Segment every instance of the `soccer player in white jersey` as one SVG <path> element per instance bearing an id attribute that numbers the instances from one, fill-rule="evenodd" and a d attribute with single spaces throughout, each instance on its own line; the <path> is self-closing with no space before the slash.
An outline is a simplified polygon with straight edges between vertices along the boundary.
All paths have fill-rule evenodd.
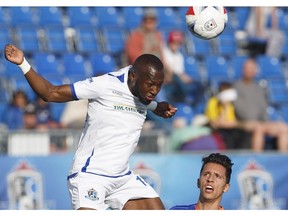
<path id="1" fill-rule="evenodd" d="M 19 66 L 33 90 L 46 102 L 64 102 L 81 99 L 89 99 L 87 116 L 85 126 L 67 179 L 73 209 L 95 209 L 99 210 L 106 209 L 165 209 L 158 195 L 140 176 L 133 173 L 129 168 L 128 158 L 135 150 L 148 109 L 152 110 L 155 114 L 164 118 L 170 118 L 176 113 L 177 109 L 167 102 L 155 102 L 154 99 L 160 90 L 164 79 L 163 64 L 156 56 L 149 54 L 144 54 L 138 57 L 133 65 L 124 68 L 98 77 L 93 77 L 68 85 L 55 86 L 38 74 L 25 59 L 23 51 L 12 45 L 5 45 L 5 56 L 7 60 Z"/>

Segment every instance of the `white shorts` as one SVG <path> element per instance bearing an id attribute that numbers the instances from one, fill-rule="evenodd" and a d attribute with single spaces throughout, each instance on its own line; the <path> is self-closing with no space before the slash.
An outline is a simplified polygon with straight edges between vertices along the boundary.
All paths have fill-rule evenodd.
<path id="1" fill-rule="evenodd" d="M 138 175 L 130 171 L 130 174 L 124 175 L 120 177 L 109 177 L 98 175 L 80 172 L 74 177 L 68 179 L 68 187 L 73 209 L 77 209 L 83 207 L 95 209 L 99 210 L 112 209 L 122 209 L 125 204 L 128 200 L 144 198 L 152 198 L 159 197 L 155 190 Z"/>

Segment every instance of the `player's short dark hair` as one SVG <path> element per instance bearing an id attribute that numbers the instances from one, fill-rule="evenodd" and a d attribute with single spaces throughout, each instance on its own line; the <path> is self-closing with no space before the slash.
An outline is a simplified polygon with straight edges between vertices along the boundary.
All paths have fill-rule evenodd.
<path id="1" fill-rule="evenodd" d="M 203 162 L 200 172 L 201 174 L 204 167 L 207 163 L 216 163 L 222 165 L 226 170 L 226 183 L 229 184 L 230 182 L 232 171 L 232 167 L 234 163 L 232 163 L 230 158 L 228 156 L 218 153 L 213 153 L 206 157 L 203 157 L 202 160 L 202 164 Z"/>
<path id="2" fill-rule="evenodd" d="M 146 68 L 149 67 L 153 68 L 157 71 L 162 71 L 164 68 L 163 64 L 160 59 L 156 56 L 152 54 L 143 54 L 139 56 L 135 61 L 132 68 L 137 71 L 137 70 L 140 71 L 144 69 L 142 68 Z"/>

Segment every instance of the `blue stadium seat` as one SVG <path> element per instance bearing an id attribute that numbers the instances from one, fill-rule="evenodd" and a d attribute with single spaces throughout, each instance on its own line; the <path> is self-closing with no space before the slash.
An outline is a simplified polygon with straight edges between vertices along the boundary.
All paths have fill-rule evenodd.
<path id="1" fill-rule="evenodd" d="M 39 39 L 38 38 L 38 29 L 37 27 L 33 25 L 29 25 L 21 26 L 20 25 L 14 30 L 16 30 L 16 34 L 18 39 L 19 45 L 20 48 L 26 52 L 37 52 L 42 50 L 42 47 Z"/>
<path id="2" fill-rule="evenodd" d="M 84 79 L 88 76 L 88 71 L 87 67 L 85 63 L 85 60 L 83 56 L 75 53 L 64 53 L 62 56 L 63 63 L 64 69 L 64 76 L 68 77 L 71 81 L 72 82 Z"/>
<path id="3" fill-rule="evenodd" d="M 155 7 L 155 8 L 157 12 L 158 24 L 158 28 L 161 29 L 171 29 L 169 30 L 175 29 L 179 29 L 181 28 L 180 21 L 178 15 L 172 7 Z"/>
<path id="4" fill-rule="evenodd" d="M 101 52 L 102 50 L 101 43 L 97 33 L 95 29 L 90 26 L 77 26 L 76 28 L 75 26 L 76 36 L 76 40 L 77 50 L 81 52 L 88 52 L 86 53 L 95 52 Z"/>
<path id="5" fill-rule="evenodd" d="M 8 24 L 8 20 L 7 16 L 5 16 L 6 13 L 5 12 L 3 8 L 4 7 L 0 7 L 0 25 L 2 26 L 6 26 Z"/>
<path id="6" fill-rule="evenodd" d="M 218 56 L 216 56 L 212 55 L 214 56 L 209 56 L 205 57 L 204 61 L 204 65 L 206 69 L 207 74 L 207 78 L 210 80 L 216 79 L 231 80 L 232 80 L 233 76 L 230 73 L 229 67 L 227 61 L 224 57 Z"/>
<path id="7" fill-rule="evenodd" d="M 93 19 L 93 13 L 92 13 L 90 8 L 88 7 L 77 7 L 69 6 L 71 7 L 67 7 L 67 14 L 69 18 L 70 24 L 70 26 L 75 27 L 81 25 L 90 26 L 95 26 L 96 24 L 95 19 Z"/>
<path id="8" fill-rule="evenodd" d="M 54 119 L 56 122 L 60 122 L 61 116 L 65 108 L 66 104 L 64 103 L 50 103 L 51 115 Z"/>
<path id="9" fill-rule="evenodd" d="M 142 21 L 143 12 L 143 8 L 141 7 L 127 7 L 127 6 L 122 8 L 122 12 L 124 21 L 124 24 L 128 31 L 131 31 L 135 29 L 140 26 L 140 25 Z"/>
<path id="10" fill-rule="evenodd" d="M 9 7 L 9 24 L 13 26 L 16 26 L 26 24 L 30 25 L 32 24 L 36 24 L 36 17 L 32 7 L 28 7 L 27 6 L 23 7 Z"/>
<path id="11" fill-rule="evenodd" d="M 277 58 L 271 57 L 264 55 L 262 55 L 257 57 L 257 62 L 259 66 L 260 71 L 259 72 L 259 76 L 266 79 L 269 78 L 280 78 L 284 79 L 284 75 L 282 65 L 279 59 Z"/>
<path id="12" fill-rule="evenodd" d="M 193 116 L 194 118 L 194 113 L 192 107 L 184 103 L 178 103 L 174 106 L 177 107 L 177 111 L 174 117 L 172 118 L 179 118 L 177 117 L 181 118 L 181 117 L 185 118 L 186 121 L 189 125 L 191 123 Z"/>
<path id="13" fill-rule="evenodd" d="M 38 24 L 41 26 L 53 25 L 57 25 L 61 26 L 63 25 L 63 21 L 62 12 L 60 7 L 37 7 Z"/>
<path id="14" fill-rule="evenodd" d="M 105 73 L 114 71 L 116 68 L 116 64 L 114 59 L 111 55 L 107 54 L 99 53 L 94 53 L 89 56 L 90 63 L 91 62 L 93 73 L 94 76 L 100 75 Z"/>
<path id="15" fill-rule="evenodd" d="M 5 45 L 8 44 L 13 44 L 13 38 L 11 36 L 9 27 L 8 29 L 7 26 L 0 26 L 0 37 L 1 45 L 0 49 L 3 50 Z"/>
<path id="16" fill-rule="evenodd" d="M 48 79 L 56 77 L 59 77 L 59 79 L 62 75 L 61 70 L 61 66 L 59 61 L 55 55 L 50 53 L 34 53 L 33 58 L 33 63 L 35 67 L 35 70 L 41 75 Z"/>
<path id="17" fill-rule="evenodd" d="M 226 57 L 235 56 L 237 53 L 237 41 L 234 35 L 234 32 L 232 31 L 228 31 L 224 30 L 224 32 L 220 35 L 217 37 L 218 45 L 218 53 L 221 55 L 228 56 Z"/>
<path id="18" fill-rule="evenodd" d="M 101 27 L 116 26 L 123 26 L 120 20 L 120 16 L 121 17 L 116 7 L 94 7 L 94 12 L 97 18 L 97 26 L 101 28 Z"/>
<path id="19" fill-rule="evenodd" d="M 287 94 L 288 96 L 288 90 L 286 82 L 286 80 L 282 78 L 277 78 L 279 79 L 273 78 L 269 78 L 271 79 L 267 79 L 267 89 L 269 98 L 269 102 L 274 105 L 280 106 L 283 104 L 288 104 L 288 99 Z"/>
<path id="20" fill-rule="evenodd" d="M 242 68 L 244 63 L 249 57 L 245 55 L 234 55 L 236 56 L 231 56 L 230 63 L 231 67 L 233 71 L 233 75 L 234 79 L 240 79 L 242 76 Z"/>
<path id="21" fill-rule="evenodd" d="M 61 53 L 69 51 L 68 44 L 66 40 L 64 31 L 63 27 L 57 26 L 47 26 L 43 29 L 45 30 L 45 35 L 47 43 L 47 47 L 48 51 L 56 53 Z"/>
<path id="22" fill-rule="evenodd" d="M 250 7 L 235 7 L 236 22 L 236 26 L 238 30 L 244 30 L 246 23 L 250 13 Z"/>
<path id="23" fill-rule="evenodd" d="M 188 54 L 190 54 L 201 57 L 204 57 L 211 54 L 212 53 L 211 49 L 211 45 L 210 41 L 201 39 L 196 37 L 197 36 L 192 35 L 188 30 L 186 34 L 187 42 L 187 50 Z"/>
<path id="24" fill-rule="evenodd" d="M 118 27 L 114 26 L 116 27 L 108 27 L 102 28 L 102 31 L 103 37 L 105 41 L 105 46 L 104 51 L 110 54 L 118 54 L 123 52 L 124 50 L 125 43 L 126 37 L 125 33 L 121 27 Z"/>
<path id="25" fill-rule="evenodd" d="M 200 71 L 200 68 L 198 60 L 195 57 L 191 56 L 184 56 L 185 64 L 185 70 L 188 75 L 194 80 L 203 81 L 203 77 Z"/>

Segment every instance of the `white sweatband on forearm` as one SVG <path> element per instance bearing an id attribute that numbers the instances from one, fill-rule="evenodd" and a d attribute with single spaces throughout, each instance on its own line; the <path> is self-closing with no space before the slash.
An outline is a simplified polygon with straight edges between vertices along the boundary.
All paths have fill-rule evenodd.
<path id="1" fill-rule="evenodd" d="M 29 72 L 29 71 L 31 67 L 30 65 L 25 58 L 25 56 L 23 62 L 19 65 L 18 66 L 22 71 L 24 75 Z"/>
<path id="2" fill-rule="evenodd" d="M 157 107 L 157 105 L 158 105 L 156 101 L 151 101 L 149 105 L 147 107 L 148 110 L 154 111 Z"/>

